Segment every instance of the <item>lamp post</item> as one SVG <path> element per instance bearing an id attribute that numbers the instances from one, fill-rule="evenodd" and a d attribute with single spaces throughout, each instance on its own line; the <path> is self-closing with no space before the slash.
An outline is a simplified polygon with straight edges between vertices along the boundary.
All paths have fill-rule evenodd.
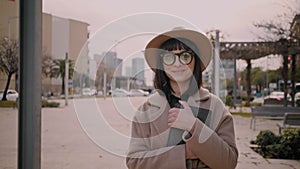
<path id="1" fill-rule="evenodd" d="M 103 82 L 103 86 L 104 100 L 106 99 L 107 91 L 107 79 L 106 64 L 106 56 L 105 54 L 103 59 L 104 61 L 104 67 Z"/>
<path id="2" fill-rule="evenodd" d="M 17 16 L 8 16 L 8 49 L 10 49 L 10 41 L 11 37 L 10 39 L 11 33 L 11 20 L 15 19 L 19 19 L 18 18 Z"/>
<path id="3" fill-rule="evenodd" d="M 220 62 L 219 58 L 220 54 L 220 48 L 219 35 L 220 31 L 218 30 L 216 30 L 216 34 L 215 43 L 214 41 L 215 48 L 213 58 L 213 70 L 214 74 L 213 79 L 213 93 L 218 96 L 221 94 L 219 94 L 220 90 L 220 78 L 219 80 L 220 76 Z"/>
<path id="4" fill-rule="evenodd" d="M 269 69 L 268 64 L 269 66 L 268 59 L 269 61 L 269 56 L 267 56 L 266 63 L 266 82 L 267 94 L 265 95 L 269 95 L 269 71 L 268 73 Z"/>

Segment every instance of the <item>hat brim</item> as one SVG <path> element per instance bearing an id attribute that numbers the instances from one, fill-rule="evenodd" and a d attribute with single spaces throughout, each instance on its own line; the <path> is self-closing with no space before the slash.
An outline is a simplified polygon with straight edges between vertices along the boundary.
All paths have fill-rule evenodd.
<path id="1" fill-rule="evenodd" d="M 212 57 L 213 52 L 213 48 L 211 43 L 210 41 L 205 34 L 202 33 L 197 31 L 184 29 L 179 29 L 181 30 L 174 30 L 166 32 L 155 37 L 149 42 L 145 48 L 145 58 L 147 62 L 147 63 L 152 70 L 155 71 L 157 63 L 158 57 L 158 53 L 159 49 L 162 44 L 163 43 L 169 39 L 174 38 L 184 38 L 189 40 L 193 42 L 196 46 L 198 50 L 199 51 L 193 51 L 197 53 L 201 61 L 201 64 L 202 72 L 204 71 L 210 62 Z"/>

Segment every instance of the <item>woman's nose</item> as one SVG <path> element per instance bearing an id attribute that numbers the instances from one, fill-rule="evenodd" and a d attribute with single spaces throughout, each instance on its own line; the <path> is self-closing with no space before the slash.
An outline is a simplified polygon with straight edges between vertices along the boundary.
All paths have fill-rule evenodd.
<path id="1" fill-rule="evenodd" d="M 179 60 L 179 57 L 176 56 L 175 59 L 175 61 L 173 65 L 176 66 L 180 66 L 181 64 Z"/>

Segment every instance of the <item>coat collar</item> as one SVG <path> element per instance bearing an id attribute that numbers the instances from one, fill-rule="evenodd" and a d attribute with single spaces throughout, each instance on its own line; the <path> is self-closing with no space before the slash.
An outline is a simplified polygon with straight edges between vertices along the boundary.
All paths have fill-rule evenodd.
<path id="1" fill-rule="evenodd" d="M 160 108 L 165 106 L 167 102 L 167 101 L 164 95 L 158 94 L 160 93 L 156 91 L 155 93 L 151 95 L 148 99 L 148 101 L 150 104 L 150 105 L 159 107 Z M 196 93 L 189 98 L 189 100 L 191 99 L 195 102 L 202 102 L 208 100 L 210 98 L 210 94 L 208 90 L 204 88 L 200 87 L 199 92 Z"/>

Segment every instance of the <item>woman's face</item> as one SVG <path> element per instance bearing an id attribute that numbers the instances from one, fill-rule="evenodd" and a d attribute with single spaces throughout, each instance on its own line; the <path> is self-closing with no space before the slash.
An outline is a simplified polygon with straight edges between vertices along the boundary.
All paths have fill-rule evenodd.
<path id="1" fill-rule="evenodd" d="M 176 55 L 175 60 L 176 61 L 172 64 L 170 64 L 168 65 L 163 63 L 163 66 L 164 70 L 169 78 L 170 78 L 170 81 L 173 81 L 179 83 L 185 82 L 189 81 L 192 75 L 193 75 L 195 60 L 194 56 L 192 54 L 192 61 L 188 64 L 183 64 L 180 62 L 178 54 L 183 54 L 181 53 L 185 52 L 185 49 L 177 50 L 179 49 L 175 50 L 169 51 L 171 53 L 175 55 Z"/>

